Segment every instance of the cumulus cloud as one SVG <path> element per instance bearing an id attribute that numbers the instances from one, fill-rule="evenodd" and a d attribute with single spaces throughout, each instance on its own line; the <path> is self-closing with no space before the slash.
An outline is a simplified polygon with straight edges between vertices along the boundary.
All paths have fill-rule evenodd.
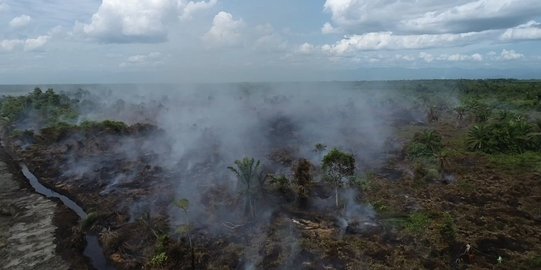
<path id="1" fill-rule="evenodd" d="M 481 38 L 490 33 L 482 32 L 475 32 L 455 34 L 435 34 L 413 35 L 395 35 L 391 32 L 374 32 L 365 34 L 348 36 L 332 45 L 324 45 L 322 50 L 334 55 L 343 55 L 349 53 L 353 53 L 357 51 L 376 50 L 390 50 L 413 49 L 418 49 L 455 46 L 468 43 Z"/>
<path id="2" fill-rule="evenodd" d="M 302 43 L 298 48 L 298 52 L 300 52 L 302 54 L 310 54 L 316 51 L 316 47 L 312 44 L 308 43 Z"/>
<path id="3" fill-rule="evenodd" d="M 233 46 L 239 44 L 241 39 L 241 30 L 244 26 L 242 19 L 235 20 L 231 14 L 227 12 L 221 11 L 214 17 L 212 25 L 209 31 L 203 35 L 202 39 L 208 47 L 224 47 Z"/>
<path id="4" fill-rule="evenodd" d="M 9 23 L 9 25 L 11 28 L 15 28 L 17 29 L 26 27 L 31 21 L 32 20 L 30 16 L 26 15 L 22 15 L 12 19 Z"/>
<path id="5" fill-rule="evenodd" d="M 458 54 L 446 55 L 442 55 L 437 59 L 441 60 L 455 62 L 472 61 L 479 62 L 483 61 L 483 57 L 481 54 L 477 53 L 471 55 L 461 54 L 456 53 Z"/>
<path id="6" fill-rule="evenodd" d="M 147 54 L 134 55 L 129 57 L 128 57 L 126 61 L 121 63 L 119 66 L 123 68 L 127 67 L 131 67 L 156 66 L 163 64 L 163 55 L 159 52 L 151 52 Z"/>
<path id="7" fill-rule="evenodd" d="M 0 41 L 0 50 L 9 52 L 16 50 L 21 49 L 25 51 L 32 51 L 38 49 L 42 47 L 50 40 L 50 36 L 39 36 L 35 38 L 23 39 L 18 39 L 4 40 Z"/>
<path id="8" fill-rule="evenodd" d="M 514 50 L 509 50 L 503 49 L 501 53 L 500 54 L 501 59 L 506 60 L 515 60 L 523 58 L 524 56 L 523 54 L 515 52 Z"/>
<path id="9" fill-rule="evenodd" d="M 187 4 L 182 1 L 179 2 L 180 12 L 180 16 L 179 14 L 180 19 L 184 20 L 191 19 L 195 13 L 212 8 L 216 5 L 218 1 L 216 0 L 211 0 L 207 1 L 189 1 Z"/>
<path id="10" fill-rule="evenodd" d="M 505 41 L 522 40 L 526 40 L 541 39 L 541 24 L 533 20 L 525 24 L 520 25 L 516 27 L 508 29 L 500 36 L 500 39 Z"/>
<path id="11" fill-rule="evenodd" d="M 321 32 L 324 34 L 332 34 L 340 32 L 337 30 L 339 29 L 334 28 L 331 23 L 327 22 L 328 23 L 325 23 L 321 29 Z"/>
<path id="12" fill-rule="evenodd" d="M 334 25 L 354 33 L 360 33 L 386 31 L 391 31 L 399 33 L 451 33 L 471 32 L 512 27 L 525 20 L 537 18 L 541 11 L 541 6 L 537 0 L 503 0 L 499 1 L 489 0 L 459 0 L 455 1 L 439 0 L 419 0 L 415 1 L 385 0 L 325 0 L 324 10 L 330 13 Z"/>
<path id="13" fill-rule="evenodd" d="M 203 1 L 165 0 L 104 0 L 97 11 L 92 17 L 90 23 L 80 26 L 83 33 L 88 36 L 103 42 L 122 43 L 136 42 L 151 43 L 162 42 L 167 40 L 167 26 L 178 18 L 185 19 L 191 18 L 193 14 L 199 11 L 210 8 L 216 4 L 217 0 Z"/>

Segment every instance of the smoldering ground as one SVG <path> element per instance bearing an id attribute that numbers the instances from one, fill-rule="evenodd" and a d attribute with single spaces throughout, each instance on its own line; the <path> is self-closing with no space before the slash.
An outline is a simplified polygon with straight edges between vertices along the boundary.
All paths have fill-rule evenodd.
<path id="1" fill-rule="evenodd" d="M 176 198 L 186 198 L 192 202 L 190 213 L 198 218 L 190 218 L 204 224 L 207 214 L 201 201 L 209 188 L 218 186 L 234 194 L 237 189 L 237 181 L 232 173 L 226 169 L 239 159 L 250 157 L 261 160 L 267 172 L 292 178 L 291 162 L 304 157 L 317 166 L 320 162 L 323 154 L 314 150 L 315 144 L 325 144 L 327 150 L 336 148 L 353 153 L 356 159 L 358 174 L 381 165 L 386 161 L 386 153 L 396 150 L 397 146 L 390 143 L 393 133 L 392 114 L 405 108 L 412 114 L 411 105 L 391 102 L 397 91 L 365 89 L 352 83 L 292 83 L 287 84 L 230 84 L 198 85 L 157 88 L 153 86 L 140 86 L 129 89 L 91 89 L 75 94 L 82 104 L 82 114 L 79 121 L 113 119 L 129 123 L 148 122 L 164 132 L 158 136 L 146 137 L 142 140 L 119 138 L 115 148 L 117 157 L 130 160 L 138 160 L 142 154 L 152 154 L 151 165 L 166 168 L 175 180 Z M 111 185 L 106 186 L 104 192 L 109 192 L 115 183 L 129 181 L 130 174 L 121 173 L 111 178 Z M 70 163 L 65 171 L 80 171 L 90 167 L 87 160 Z M 410 121 L 423 121 L 424 112 L 419 110 L 408 117 Z M 99 160 L 93 160 L 92 164 L 102 166 Z M 223 209 L 229 213 L 234 212 L 229 209 Z"/>
<path id="2" fill-rule="evenodd" d="M 142 136 L 109 136 L 108 149 L 92 151 L 91 155 L 73 155 L 64 160 L 62 177 L 68 181 L 100 181 L 96 191 L 102 196 L 121 196 L 134 180 L 149 186 L 164 179 L 169 183 L 167 191 L 158 188 L 134 201 L 127 198 L 121 207 L 128 207 L 132 222 L 144 213 L 158 208 L 157 204 L 163 205 L 162 192 L 172 193 L 175 199 L 186 198 L 190 203 L 186 213 L 170 204 L 167 213 L 172 228 L 189 223 L 196 228 L 204 227 L 213 234 L 232 234 L 226 223 L 234 226 L 246 224 L 238 180 L 227 168 L 246 156 L 261 161 L 263 174 L 281 175 L 293 182 L 293 167 L 300 158 L 308 159 L 314 168 L 314 182 L 324 182 L 318 172 L 322 156 L 333 147 L 353 154 L 356 160 L 356 173 L 360 175 L 385 163 L 390 152 L 397 151 L 401 147 L 392 141 L 397 112 L 407 122 L 424 121 L 424 111 L 403 100 L 395 90 L 367 89 L 353 83 L 285 83 L 281 84 L 223 84 L 168 86 L 146 85 L 88 89 L 84 91 L 70 91 L 69 95 L 79 100 L 80 115 L 77 122 L 111 119 L 125 122 L 129 124 L 146 123 L 156 126 L 156 131 Z M 358 203 L 356 191 L 345 189 L 344 198 L 347 202 L 343 211 L 333 211 L 333 197 L 321 196 L 314 200 L 313 210 L 328 213 L 336 212 L 337 226 L 345 230 L 350 222 L 371 226 L 374 214 L 369 206 Z M 284 202 L 282 197 L 273 196 L 262 198 L 257 205 L 257 214 L 248 220 L 253 223 L 264 224 L 276 219 L 278 210 Z M 289 222 L 283 233 L 289 239 L 297 239 L 294 218 L 281 215 L 280 222 Z M 247 267 L 262 261 L 258 254 L 244 258 Z M 122 160 L 124 164 L 143 162 L 144 166 L 124 166 L 115 169 L 113 160 Z M 156 172 L 159 177 L 140 179 L 139 174 Z M 290 266 L 299 252 L 296 248 L 286 261 Z M 263 243 L 274 236 L 270 235 L 252 243 Z M 315 144 L 325 145 L 325 149 L 315 150 Z M 98 141 L 93 148 L 101 148 Z M 73 145 L 77 139 L 70 137 Z"/>

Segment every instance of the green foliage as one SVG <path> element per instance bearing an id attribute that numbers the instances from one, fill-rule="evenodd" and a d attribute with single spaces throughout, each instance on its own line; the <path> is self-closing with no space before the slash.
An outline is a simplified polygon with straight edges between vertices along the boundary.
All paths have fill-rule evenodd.
<path id="1" fill-rule="evenodd" d="M 455 241 L 456 237 L 456 227 L 454 223 L 454 220 L 450 213 L 446 212 L 444 214 L 444 220 L 442 225 L 440 228 L 440 234 L 442 238 L 451 243 Z"/>
<path id="2" fill-rule="evenodd" d="M 518 154 L 495 154 L 488 156 L 489 160 L 495 167 L 504 169 L 509 170 L 515 170 L 536 171 L 541 172 L 541 152 L 526 152 Z"/>
<path id="3" fill-rule="evenodd" d="M 440 179 L 440 174 L 437 165 L 436 165 L 434 160 L 432 159 L 433 160 L 418 161 L 415 163 L 414 168 L 414 181 L 415 179 L 417 184 L 421 184 L 435 181 L 439 179 Z"/>
<path id="4" fill-rule="evenodd" d="M 59 122 L 55 124 L 42 129 L 40 130 L 41 135 L 51 141 L 59 141 L 68 135 L 72 131 L 76 129 L 76 126 L 61 122 Z"/>
<path id="5" fill-rule="evenodd" d="M 314 147 L 314 152 L 320 153 L 326 150 L 327 146 L 323 144 L 319 143 L 317 143 Z"/>
<path id="6" fill-rule="evenodd" d="M 310 189 L 312 182 L 311 168 L 312 166 L 308 160 L 304 159 L 300 159 L 295 168 L 294 173 L 294 177 L 296 181 L 297 187 L 297 193 L 301 198 L 305 198 L 309 197 Z"/>
<path id="7" fill-rule="evenodd" d="M 339 206 L 338 189 L 342 187 L 346 181 L 351 178 L 354 174 L 355 168 L 355 159 L 352 154 L 347 153 L 339 151 L 339 150 L 335 148 L 323 157 L 322 164 L 322 168 L 324 172 L 326 181 L 328 181 L 335 189 L 335 203 L 337 208 Z"/>
<path id="8" fill-rule="evenodd" d="M 346 153 L 335 148 L 323 157 L 322 164 L 322 168 L 326 176 L 326 179 L 334 185 L 339 187 L 343 185 L 344 178 L 349 176 L 353 176 L 355 169 L 355 159 L 352 154 Z"/>
<path id="9" fill-rule="evenodd" d="M 374 187 L 373 179 L 374 175 L 370 174 L 366 174 L 359 176 L 355 176 L 351 178 L 351 185 L 356 187 L 364 192 L 366 192 L 371 191 Z"/>
<path id="10" fill-rule="evenodd" d="M 408 232 L 414 234 L 420 234 L 424 232 L 425 232 L 426 228 L 432 223 L 432 221 L 429 216 L 424 213 L 420 212 L 416 212 L 416 213 L 411 214 L 406 220 L 404 224 L 404 229 Z"/>
<path id="11" fill-rule="evenodd" d="M 412 141 L 406 149 L 407 156 L 411 159 L 425 158 L 434 156 L 436 153 L 440 152 L 443 147 L 441 135 L 437 131 L 431 130 L 426 130 L 419 132 L 415 133 Z"/>
<path id="12" fill-rule="evenodd" d="M 189 208 L 190 203 L 188 199 L 187 199 L 184 198 L 174 202 L 175 206 L 176 206 L 181 209 L 182 209 L 186 214 Z"/>
<path id="13" fill-rule="evenodd" d="M 263 179 L 262 174 L 260 167 L 260 161 L 255 162 L 254 158 L 246 158 L 235 161 L 236 168 L 231 166 L 227 168 L 232 171 L 236 175 L 238 180 L 241 184 L 241 191 L 245 196 L 245 208 L 247 213 L 250 213 L 251 216 L 255 216 L 255 195 L 261 191 L 263 183 Z"/>
<path id="14" fill-rule="evenodd" d="M 49 126 L 54 125 L 60 122 L 72 122 L 78 117 L 77 104 L 77 100 L 72 100 L 64 94 L 56 94 L 53 89 L 49 89 L 45 92 L 38 88 L 36 88 L 33 92 L 25 96 L 15 96 L 3 97 L 0 100 L 0 115 L 11 124 L 15 123 L 29 117 L 37 121 L 38 126 Z"/>
<path id="15" fill-rule="evenodd" d="M 487 153 L 522 153 L 529 150 L 535 151 L 539 151 L 540 146 L 536 130 L 536 126 L 520 118 L 513 120 L 499 121 L 483 125 L 477 125 L 472 127 L 468 133 L 466 141 L 468 150 L 473 151 L 481 151 Z"/>
<path id="16" fill-rule="evenodd" d="M 161 252 L 157 254 L 150 260 L 151 267 L 164 267 L 169 259 L 166 253 L 167 252 Z"/>
<path id="17" fill-rule="evenodd" d="M 96 221 L 97 221 L 99 217 L 98 213 L 94 212 L 90 212 L 84 220 L 83 220 L 81 225 L 83 230 L 87 230 L 91 228 Z"/>
<path id="18" fill-rule="evenodd" d="M 479 101 L 478 99 L 472 99 L 467 101 L 466 100 L 465 108 L 467 113 L 471 115 L 475 122 L 481 123 L 487 121 L 492 113 L 492 111 L 488 105 Z"/>
<path id="19" fill-rule="evenodd" d="M 276 186 L 280 191 L 284 191 L 288 190 L 290 186 L 290 182 L 288 178 L 286 176 L 282 175 L 277 176 L 273 175 L 271 177 L 270 183 Z"/>
<path id="20" fill-rule="evenodd" d="M 99 131 L 103 130 L 112 132 L 118 134 L 127 132 L 128 128 L 127 124 L 126 123 L 120 121 L 106 120 L 101 122 L 89 121 L 85 121 L 80 124 L 80 127 L 85 131 Z"/>

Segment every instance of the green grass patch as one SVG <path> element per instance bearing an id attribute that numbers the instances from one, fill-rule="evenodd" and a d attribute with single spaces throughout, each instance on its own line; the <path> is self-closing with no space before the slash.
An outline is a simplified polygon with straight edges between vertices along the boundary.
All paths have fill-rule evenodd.
<path id="1" fill-rule="evenodd" d="M 421 212 L 418 212 L 411 214 L 406 220 L 404 224 L 404 229 L 408 232 L 414 234 L 419 234 L 423 233 L 426 229 L 432 222 L 431 218 L 426 214 Z"/>
<path id="2" fill-rule="evenodd" d="M 488 158 L 492 165 L 502 169 L 514 171 L 519 170 L 525 171 L 524 170 L 541 172 L 541 152 L 527 152 L 519 154 L 498 154 L 488 155 Z"/>

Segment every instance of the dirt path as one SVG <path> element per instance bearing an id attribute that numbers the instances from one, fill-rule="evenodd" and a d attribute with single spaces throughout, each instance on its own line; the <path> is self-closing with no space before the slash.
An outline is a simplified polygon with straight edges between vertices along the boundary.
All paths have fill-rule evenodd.
<path id="1" fill-rule="evenodd" d="M 6 162 L 6 155 L 0 150 L 0 184 L 0 269 L 69 269 L 69 265 L 61 257 L 56 254 L 55 233 L 56 227 L 53 223 L 54 214 L 58 207 L 56 203 L 41 196 L 34 193 L 26 187 L 22 187 L 21 184 L 10 171 L 10 169 Z"/>

